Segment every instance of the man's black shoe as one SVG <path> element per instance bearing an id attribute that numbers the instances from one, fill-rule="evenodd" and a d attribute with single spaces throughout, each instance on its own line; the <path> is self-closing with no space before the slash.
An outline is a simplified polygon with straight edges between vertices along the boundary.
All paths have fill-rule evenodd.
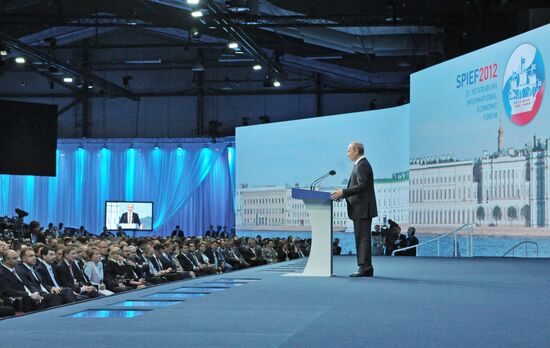
<path id="1" fill-rule="evenodd" d="M 350 274 L 350 277 L 373 277 L 373 268 L 369 268 L 367 269 L 361 269 L 357 272 Z"/>

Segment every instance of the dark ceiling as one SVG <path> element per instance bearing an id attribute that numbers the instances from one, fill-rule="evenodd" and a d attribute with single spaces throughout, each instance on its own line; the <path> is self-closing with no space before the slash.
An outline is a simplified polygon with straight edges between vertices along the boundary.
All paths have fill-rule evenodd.
<path id="1" fill-rule="evenodd" d="M 333 80 L 336 85 L 359 89 L 408 91 L 409 75 L 415 71 L 488 45 L 550 22 L 550 1 L 532 0 L 405 0 L 377 1 L 355 0 L 340 1 L 318 0 L 247 0 L 225 1 L 201 0 L 199 7 L 203 9 L 205 15 L 201 21 L 191 17 L 190 12 L 197 8 L 183 0 L 85 1 L 81 0 L 1 0 L 0 5 L 0 31 L 5 45 L 8 41 L 23 50 L 37 49 L 39 58 L 47 60 L 57 48 L 86 49 L 100 48 L 103 36 L 122 31 L 156 33 L 160 40 L 149 44 L 128 42 L 109 46 L 140 49 L 147 47 L 182 47 L 201 50 L 201 55 L 210 56 L 223 54 L 227 40 L 234 39 L 240 42 L 245 56 L 253 58 L 283 79 L 296 71 L 328 83 Z M 238 6 L 251 8 L 248 12 L 241 14 L 230 11 L 231 5 L 234 10 Z M 92 75 L 95 69 L 93 60 L 82 73 Z M 193 38 L 188 32 L 196 27 L 202 36 Z M 70 39 L 62 39 L 68 32 L 72 32 Z M 68 68 L 82 69 L 82 64 Z"/>

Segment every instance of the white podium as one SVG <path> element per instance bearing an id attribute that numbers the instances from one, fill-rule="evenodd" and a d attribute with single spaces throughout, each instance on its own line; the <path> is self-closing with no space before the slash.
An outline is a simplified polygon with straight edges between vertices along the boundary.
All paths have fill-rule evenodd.
<path id="1" fill-rule="evenodd" d="M 283 275 L 285 276 L 302 276 L 329 277 L 333 276 L 332 253 L 332 243 L 333 225 L 332 221 L 333 209 L 332 201 L 328 192 L 315 191 L 292 188 L 292 198 L 303 200 L 309 215 L 312 235 L 310 254 L 306 265 L 302 273 L 289 273 Z"/>

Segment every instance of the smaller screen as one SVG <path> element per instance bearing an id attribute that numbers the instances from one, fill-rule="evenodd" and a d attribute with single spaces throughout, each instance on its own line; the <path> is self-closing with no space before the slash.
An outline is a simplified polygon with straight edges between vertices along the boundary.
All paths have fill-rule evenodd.
<path id="1" fill-rule="evenodd" d="M 120 227 L 124 230 L 134 230 L 151 231 L 153 226 L 153 202 L 142 202 L 120 201 L 106 201 L 105 218 L 105 225 L 108 230 L 116 230 Z"/>

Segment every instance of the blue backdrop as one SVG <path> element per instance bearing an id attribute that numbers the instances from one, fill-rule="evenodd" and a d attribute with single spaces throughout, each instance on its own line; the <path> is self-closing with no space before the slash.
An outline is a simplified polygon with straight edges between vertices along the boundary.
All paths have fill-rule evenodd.
<path id="1" fill-rule="evenodd" d="M 235 204 L 234 166 L 235 154 L 231 139 L 206 146 L 204 142 L 196 142 L 192 139 L 122 139 L 82 140 L 66 139 L 58 141 L 57 158 L 57 177 L 0 175 L 0 215 L 13 216 L 15 208 L 21 208 L 30 214 L 24 221 L 39 220 L 42 224 L 63 222 L 67 226 L 78 227 L 83 224 L 89 232 L 99 233 L 104 225 L 105 200 L 154 201 L 154 235 L 169 235 L 175 226 L 179 225 L 187 235 L 200 235 L 211 225 L 226 225 L 228 230 L 235 224 L 234 208 Z M 142 232 L 138 235 L 145 235 L 151 232 Z"/>

